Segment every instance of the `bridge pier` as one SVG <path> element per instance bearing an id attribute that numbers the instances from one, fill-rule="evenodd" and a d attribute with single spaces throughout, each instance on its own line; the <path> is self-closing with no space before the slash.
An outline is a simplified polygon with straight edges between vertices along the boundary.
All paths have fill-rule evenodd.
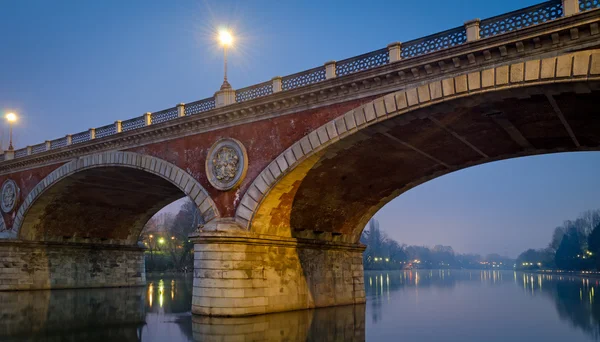
<path id="1" fill-rule="evenodd" d="M 34 242 L 18 240 L 0 240 L 0 290 L 30 290 L 51 289 L 141 286 L 146 284 L 145 274 L 144 249 L 136 246 L 120 246 L 112 245 L 108 246 L 84 244 L 73 244 L 50 242 Z"/>
<path id="2" fill-rule="evenodd" d="M 312 240 L 260 235 L 241 229 L 232 221 L 221 220 L 221 223 L 211 225 L 214 230 L 204 229 L 190 237 L 195 244 L 194 279 L 192 310 L 193 314 L 216 316 L 243 316 L 304 309 L 361 303 L 365 303 L 362 257 L 364 246 L 356 244 L 344 244 Z"/>

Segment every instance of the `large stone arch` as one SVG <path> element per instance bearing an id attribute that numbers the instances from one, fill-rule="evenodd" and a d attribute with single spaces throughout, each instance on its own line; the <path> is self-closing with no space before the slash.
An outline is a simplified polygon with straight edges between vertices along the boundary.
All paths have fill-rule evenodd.
<path id="1" fill-rule="evenodd" d="M 281 154 L 257 176 L 243 197 L 236 211 L 236 221 L 248 229 L 260 234 L 301 237 L 349 242 L 356 242 L 365 224 L 381 207 L 400 194 L 421 183 L 459 169 L 496 160 L 528 155 L 565 151 L 600 150 L 599 133 L 588 133 L 578 136 L 573 129 L 585 130 L 578 120 L 573 120 L 577 127 L 571 127 L 559 105 L 578 105 L 594 119 L 591 128 L 599 128 L 600 116 L 591 116 L 598 108 L 594 103 L 600 94 L 600 50 L 587 50 L 505 64 L 466 73 L 458 71 L 433 81 L 414 85 L 378 98 L 335 119 L 306 135 Z M 372 148 L 384 145 L 392 145 L 411 152 L 414 159 L 420 158 L 431 163 L 426 172 L 393 189 L 374 181 L 368 185 L 357 181 L 361 176 L 368 180 L 371 165 L 361 168 L 351 164 L 352 153 L 360 153 L 373 158 L 362 158 L 363 162 L 381 163 L 390 166 L 380 156 L 381 152 Z M 429 132 L 434 128 L 452 137 L 473 155 L 456 165 L 442 161 L 446 155 L 451 156 L 454 151 L 446 149 L 445 155 L 433 155 L 393 134 L 395 127 L 409 127 L 417 121 L 428 119 L 427 125 L 416 126 L 413 133 L 425 145 L 437 137 Z M 473 123 L 484 127 L 491 138 L 499 137 L 498 131 L 519 149 L 511 152 L 491 149 L 483 151 L 453 129 L 453 119 L 444 117 L 446 112 L 454 114 L 462 109 L 463 113 L 478 111 Z M 562 136 L 555 138 L 562 143 L 550 142 L 545 144 L 539 136 L 532 143 L 505 116 L 525 110 L 543 110 L 552 110 L 555 116 L 545 128 L 542 119 L 540 126 L 529 127 L 528 131 L 555 128 L 557 122 L 562 124 Z M 339 193 L 333 199 L 331 182 L 337 186 L 353 186 L 362 191 L 373 186 L 381 191 L 369 199 L 371 203 L 366 206 L 357 205 L 363 198 L 344 199 L 348 210 L 334 207 L 341 202 L 340 196 L 352 197 L 352 192 Z M 315 185 L 315 192 L 311 197 L 302 192 L 309 176 Z M 340 230 L 340 222 L 346 220 L 344 215 L 351 216 L 355 226 Z M 516 108 L 509 112 L 494 112 L 494 105 L 507 107 L 512 102 Z M 344 174 L 331 171 L 345 167 L 354 172 Z M 353 185 L 340 185 L 346 177 L 355 179 Z M 374 137 L 382 141 L 378 144 L 368 144 Z M 477 132 L 471 132 L 477 139 L 481 140 Z M 373 177 L 382 175 L 381 169 Z M 496 126 L 485 126 L 492 121 Z M 403 159 L 391 154 L 390 158 Z M 318 222 L 320 216 L 325 216 L 324 220 Z"/>
<path id="2" fill-rule="evenodd" d="M 80 157 L 57 168 L 36 185 L 29 193 L 19 208 L 13 225 L 12 234 L 22 240 L 115 244 L 135 244 L 143 226 L 156 212 L 166 205 L 179 198 L 188 196 L 196 205 L 206 223 L 219 215 L 218 210 L 210 196 L 200 183 L 185 171 L 174 165 L 161 159 L 132 152 L 114 151 Z M 127 238 L 93 237 L 87 236 L 82 230 L 101 230 L 101 228 L 116 229 L 112 227 L 94 227 L 112 219 L 124 218 L 133 225 Z M 60 219 L 59 225 L 64 225 L 65 236 L 52 235 L 47 232 L 49 226 L 55 228 L 57 224 L 48 224 L 47 220 L 54 222 Z M 99 215 L 107 215 L 92 223 L 89 211 L 92 209 L 97 210 Z M 128 210 L 127 205 L 135 205 L 136 200 L 143 207 L 138 210 Z M 69 208 L 75 208 L 72 212 L 84 217 L 68 217 Z M 90 189 L 104 189 L 97 194 L 90 194 Z M 86 196 L 87 203 L 80 197 L 73 200 L 74 196 Z M 78 227 L 68 227 L 71 223 Z"/>

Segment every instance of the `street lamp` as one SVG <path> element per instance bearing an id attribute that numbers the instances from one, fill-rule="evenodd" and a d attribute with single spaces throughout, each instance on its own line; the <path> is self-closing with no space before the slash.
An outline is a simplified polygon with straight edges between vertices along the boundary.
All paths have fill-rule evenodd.
<path id="1" fill-rule="evenodd" d="M 12 130 L 13 124 L 17 119 L 17 118 L 16 114 L 12 113 L 7 113 L 5 117 L 9 124 L 9 145 L 8 150 L 10 151 L 14 150 L 14 148 L 12 142 L 12 134 L 13 136 Z"/>
<path id="2" fill-rule="evenodd" d="M 229 31 L 224 29 L 219 31 L 218 39 L 220 43 L 223 48 L 224 56 L 224 81 L 221 87 L 221 90 L 227 89 L 231 89 L 231 85 L 228 83 L 227 78 L 227 47 L 232 45 L 233 41 L 233 37 Z"/>

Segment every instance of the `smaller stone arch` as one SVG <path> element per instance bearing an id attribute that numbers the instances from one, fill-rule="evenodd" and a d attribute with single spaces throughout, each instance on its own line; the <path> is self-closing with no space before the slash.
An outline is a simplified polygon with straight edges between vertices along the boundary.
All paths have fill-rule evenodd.
<path id="1" fill-rule="evenodd" d="M 214 202 L 208 193 L 200 183 L 185 171 L 173 164 L 155 157 L 140 154 L 132 152 L 114 151 L 80 157 L 57 168 L 36 185 L 29 193 L 17 211 L 11 234 L 21 238 L 21 228 L 29 210 L 41 195 L 55 184 L 71 175 L 87 170 L 104 167 L 122 167 L 138 169 L 160 177 L 177 187 L 195 203 L 205 223 L 220 216 L 219 212 Z"/>

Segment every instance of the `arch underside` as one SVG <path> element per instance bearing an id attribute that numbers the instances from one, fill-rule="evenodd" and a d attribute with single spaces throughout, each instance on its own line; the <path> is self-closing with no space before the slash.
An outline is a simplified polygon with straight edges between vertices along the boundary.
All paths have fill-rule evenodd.
<path id="1" fill-rule="evenodd" d="M 252 230 L 260 233 L 322 239 L 333 239 L 350 242 L 357 241 L 367 221 L 384 205 L 407 190 L 439 176 L 471 166 L 497 160 L 544 153 L 600 150 L 600 85 L 591 81 L 536 86 L 494 91 L 456 99 L 422 108 L 378 122 L 332 143 L 304 160 L 291 170 L 269 190 L 255 211 L 250 226 Z"/>
<path id="2" fill-rule="evenodd" d="M 136 243 L 145 223 L 157 212 L 168 204 L 187 195 L 170 182 L 159 176 L 139 169 L 119 166 L 107 166 L 88 169 L 72 174 L 58 181 L 43 192 L 33 203 L 25 216 L 20 229 L 19 237 L 24 240 L 74 242 L 132 245 Z"/>

